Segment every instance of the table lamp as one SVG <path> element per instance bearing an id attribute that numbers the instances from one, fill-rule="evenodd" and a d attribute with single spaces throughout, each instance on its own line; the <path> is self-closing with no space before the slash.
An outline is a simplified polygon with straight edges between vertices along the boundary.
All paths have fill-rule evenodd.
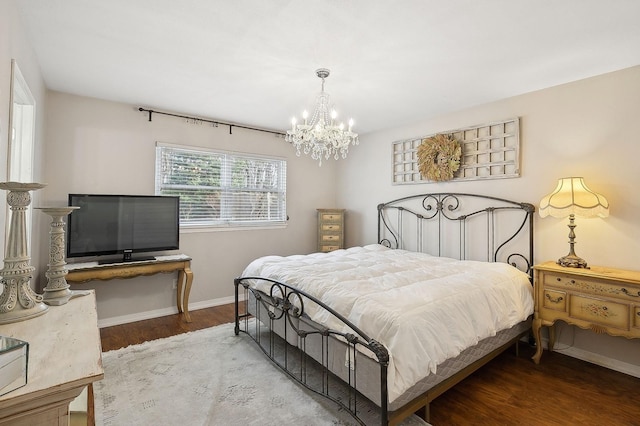
<path id="1" fill-rule="evenodd" d="M 594 192 L 587 187 L 582 177 L 568 177 L 559 179 L 557 186 L 553 192 L 543 198 L 540 202 L 540 206 L 539 213 L 541 217 L 549 216 L 560 218 L 569 217 L 569 253 L 565 256 L 558 259 L 557 263 L 562 266 L 580 268 L 588 268 L 586 261 L 576 255 L 574 250 L 575 238 L 574 230 L 576 226 L 574 221 L 576 216 L 587 218 L 596 217 L 607 217 L 609 214 L 609 204 L 605 197 L 599 194 Z"/>

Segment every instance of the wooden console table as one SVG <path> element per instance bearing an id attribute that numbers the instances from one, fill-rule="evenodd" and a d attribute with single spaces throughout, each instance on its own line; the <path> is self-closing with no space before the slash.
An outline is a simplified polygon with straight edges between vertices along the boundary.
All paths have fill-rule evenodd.
<path id="1" fill-rule="evenodd" d="M 157 256 L 155 260 L 135 261 L 123 263 L 101 264 L 97 262 L 67 264 L 68 273 L 65 280 L 71 284 L 76 283 L 83 283 L 94 280 L 124 279 L 161 273 L 170 273 L 178 271 L 177 292 L 177 307 L 179 312 L 183 314 L 187 322 L 192 322 L 188 309 L 188 304 L 193 278 L 193 274 L 190 267 L 191 257 L 184 255 L 173 255 L 169 256 Z"/>
<path id="2" fill-rule="evenodd" d="M 15 323 L 0 325 L 0 335 L 17 338 L 29 343 L 28 368 L 27 384 L 0 397 L 0 425 L 22 426 L 35 425 L 57 426 L 69 424 L 69 404 L 88 386 L 95 381 L 102 379 L 104 375 L 102 364 L 100 335 L 97 323 L 97 315 L 94 290 L 87 295 L 75 298 L 60 306 L 50 306 L 45 314 L 34 318 Z"/>

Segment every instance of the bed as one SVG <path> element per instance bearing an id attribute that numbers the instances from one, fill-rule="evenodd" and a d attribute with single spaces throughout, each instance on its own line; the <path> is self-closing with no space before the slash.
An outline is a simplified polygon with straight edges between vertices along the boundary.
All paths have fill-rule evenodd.
<path id="1" fill-rule="evenodd" d="M 378 228 L 377 243 L 330 252 L 288 256 L 267 256 L 254 260 L 235 281 L 236 317 L 235 332 L 248 334 L 275 364 L 308 388 L 336 402 L 362 424 L 371 424 L 363 401 L 372 401 L 376 407 L 375 421 L 383 425 L 396 424 L 416 412 L 428 421 L 430 402 L 530 332 L 533 295 L 531 285 L 533 256 L 533 205 L 494 197 L 459 193 L 433 193 L 406 197 L 377 205 Z"/>

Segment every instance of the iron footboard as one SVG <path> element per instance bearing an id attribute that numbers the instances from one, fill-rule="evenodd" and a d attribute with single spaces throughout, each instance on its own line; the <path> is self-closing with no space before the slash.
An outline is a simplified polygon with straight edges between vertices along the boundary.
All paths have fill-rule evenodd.
<path id="1" fill-rule="evenodd" d="M 360 391 L 358 366 L 367 356 L 367 363 L 372 360 L 378 364 L 380 376 L 379 390 L 380 394 L 379 404 L 381 425 L 389 425 L 387 378 L 389 354 L 383 345 L 369 337 L 356 326 L 333 309 L 314 297 L 294 287 L 274 280 L 257 277 L 241 277 L 235 279 L 235 335 L 243 332 L 250 336 L 274 363 L 295 380 L 310 390 L 335 402 L 350 414 L 360 424 L 365 424 L 358 409 L 360 400 L 365 398 Z M 329 328 L 311 321 L 304 311 L 314 305 L 312 309 L 322 309 L 337 327 Z M 261 291 L 251 284 L 260 282 Z"/>

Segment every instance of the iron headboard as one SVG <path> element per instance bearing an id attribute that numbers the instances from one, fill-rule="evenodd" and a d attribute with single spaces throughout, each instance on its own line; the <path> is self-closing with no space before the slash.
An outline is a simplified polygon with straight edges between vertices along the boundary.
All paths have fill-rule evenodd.
<path id="1" fill-rule="evenodd" d="M 532 277 L 533 254 L 533 215 L 535 208 L 532 204 L 513 201 L 496 197 L 462 193 L 429 193 L 405 197 L 378 205 L 378 242 L 390 248 L 405 249 L 466 260 L 478 260 L 494 262 L 502 261 L 510 264 L 527 273 Z"/>

